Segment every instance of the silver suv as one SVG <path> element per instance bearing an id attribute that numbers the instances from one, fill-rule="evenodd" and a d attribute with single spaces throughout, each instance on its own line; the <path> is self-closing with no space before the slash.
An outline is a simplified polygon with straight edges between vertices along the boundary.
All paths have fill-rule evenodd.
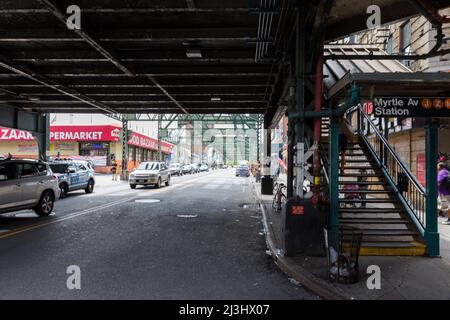
<path id="1" fill-rule="evenodd" d="M 47 163 L 33 160 L 4 160 L 0 162 L 0 213 L 5 213 L 25 209 L 32 209 L 40 216 L 47 216 L 52 212 L 55 200 L 59 199 L 60 195 L 60 191 L 58 183 L 58 179 L 53 173 Z"/>
<path id="2" fill-rule="evenodd" d="M 135 189 L 137 185 L 154 185 L 159 189 L 164 182 L 168 187 L 170 184 L 170 172 L 165 163 L 161 162 L 142 162 L 137 168 L 137 169 L 130 174 L 129 179 L 130 188 Z"/>

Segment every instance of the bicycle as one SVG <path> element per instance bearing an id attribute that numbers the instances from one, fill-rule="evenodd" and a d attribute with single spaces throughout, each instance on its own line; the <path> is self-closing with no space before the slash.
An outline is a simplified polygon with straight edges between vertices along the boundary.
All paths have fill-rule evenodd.
<path id="1" fill-rule="evenodd" d="M 275 183 L 274 187 L 275 195 L 272 204 L 272 208 L 279 212 L 280 210 L 281 212 L 282 208 L 286 202 L 286 195 L 282 191 L 287 189 L 285 185 L 282 183 Z"/>

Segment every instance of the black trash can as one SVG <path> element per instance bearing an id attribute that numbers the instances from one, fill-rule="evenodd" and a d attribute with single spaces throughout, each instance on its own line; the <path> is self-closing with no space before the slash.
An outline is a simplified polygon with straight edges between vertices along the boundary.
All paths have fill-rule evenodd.
<path id="1" fill-rule="evenodd" d="M 273 184 L 273 180 L 271 176 L 263 176 L 261 179 L 261 193 L 265 195 L 272 195 L 274 186 Z"/>
<path id="2" fill-rule="evenodd" d="M 363 233 L 361 230 L 353 227 L 344 226 L 325 227 L 325 240 L 327 255 L 327 267 L 328 277 L 330 281 L 349 284 L 358 282 L 359 272 L 359 264 L 358 266 L 359 255 Z"/>

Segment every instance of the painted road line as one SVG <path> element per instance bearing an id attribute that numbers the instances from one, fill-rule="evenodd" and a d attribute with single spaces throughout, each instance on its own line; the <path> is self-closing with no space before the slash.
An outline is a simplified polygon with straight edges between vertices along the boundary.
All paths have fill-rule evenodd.
<path id="1" fill-rule="evenodd" d="M 16 229 L 13 229 L 11 232 L 2 234 L 0 235 L 0 239 L 16 235 L 21 233 L 39 228 L 60 222 L 74 218 L 80 216 L 106 209 L 113 206 L 117 205 L 134 200 L 134 199 L 138 197 L 123 199 L 112 202 L 81 211 L 77 213 L 68 214 L 60 218 L 57 218 L 51 221 L 46 222 L 42 222 L 31 225 Z"/>
<path id="2" fill-rule="evenodd" d="M 60 218 L 57 218 L 51 221 L 46 222 L 42 222 L 19 228 L 13 230 L 5 233 L 0 233 L 0 239 L 11 237 L 25 232 L 30 231 L 50 225 L 77 217 L 96 212 L 106 209 L 110 207 L 132 201 L 138 198 L 143 197 L 139 194 L 135 194 L 133 197 L 122 199 L 102 205 L 80 211 L 81 212 L 68 214 Z M 161 193 L 165 191 L 169 191 L 174 189 L 178 189 L 183 184 L 179 184 L 167 187 L 153 190 L 152 194 Z M 189 181 L 197 181 L 206 177 L 200 177 Z M 134 191 L 130 190 L 130 194 Z"/>
<path id="3" fill-rule="evenodd" d="M 189 184 L 185 185 L 181 187 L 177 188 L 180 190 L 182 190 L 193 186 L 193 184 Z"/>

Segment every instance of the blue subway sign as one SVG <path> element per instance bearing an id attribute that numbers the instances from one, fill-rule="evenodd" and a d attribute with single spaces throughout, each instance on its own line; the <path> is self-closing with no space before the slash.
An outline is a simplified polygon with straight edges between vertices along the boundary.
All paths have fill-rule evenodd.
<path id="1" fill-rule="evenodd" d="M 373 107 L 372 114 L 377 117 L 450 117 L 450 98 L 434 97 L 376 97 L 373 101 Z"/>

